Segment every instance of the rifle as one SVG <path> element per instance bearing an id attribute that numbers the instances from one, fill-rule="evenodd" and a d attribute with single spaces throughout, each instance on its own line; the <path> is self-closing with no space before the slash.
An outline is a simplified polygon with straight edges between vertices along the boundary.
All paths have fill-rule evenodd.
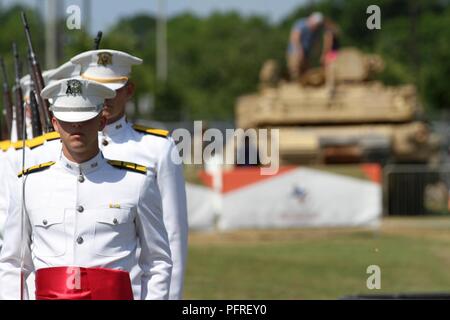
<path id="1" fill-rule="evenodd" d="M 29 94 L 29 104 L 31 112 L 31 121 L 33 137 L 35 137 L 39 136 L 43 134 L 43 130 L 39 108 L 39 105 L 36 98 L 37 94 L 34 83 L 32 78 L 30 76 L 30 82 L 29 87 L 30 85 Z M 29 72 L 31 75 L 31 63 L 30 61 L 29 68 Z"/>
<path id="2" fill-rule="evenodd" d="M 37 103 L 36 96 L 36 92 L 34 89 L 30 91 L 30 99 L 31 119 L 31 127 L 33 131 L 33 137 L 41 136 L 42 134 L 42 128 L 41 123 L 39 120 L 39 107 Z"/>
<path id="3" fill-rule="evenodd" d="M 96 38 L 94 40 L 94 50 L 98 50 L 99 48 L 100 42 L 102 38 L 102 31 L 98 31 Z"/>
<path id="4" fill-rule="evenodd" d="M 36 105 L 38 118 L 33 118 L 33 121 L 35 121 L 39 122 L 39 127 L 41 128 L 41 132 L 44 133 L 44 128 L 46 128 L 45 116 L 43 115 L 43 111 L 39 104 L 38 100 L 38 96 L 39 96 L 36 90 L 36 87 L 32 76 L 31 75 L 33 74 L 32 67 L 32 63 L 30 55 L 28 55 L 28 62 L 30 78 L 30 92 L 34 91 L 35 95 L 34 100 L 36 101 Z M 30 99 L 31 99 L 31 95 L 30 94 Z M 30 101 L 31 104 L 31 100 Z"/>
<path id="5" fill-rule="evenodd" d="M 13 107 L 11 93 L 9 89 L 7 74 L 3 59 L 4 58 L 0 57 L 0 66 L 3 77 L 3 105 L 5 118 L 5 122 L 4 126 L 6 127 L 6 132 L 4 132 L 4 139 L 10 139 L 11 131 L 12 130 L 13 112 L 12 105 Z"/>
<path id="6" fill-rule="evenodd" d="M 3 111 L 1 115 L 0 113 L 0 141 L 8 140 L 8 131 L 6 125 L 6 123 L 3 118 Z"/>
<path id="7" fill-rule="evenodd" d="M 36 98 L 36 92 L 33 88 L 30 92 L 30 101 L 31 117 L 32 129 L 33 137 L 35 137 L 39 136 L 43 134 L 42 129 L 42 127 L 40 121 L 39 109 L 38 104 Z"/>
<path id="8" fill-rule="evenodd" d="M 22 89 L 20 84 L 21 74 L 21 66 L 17 49 L 16 43 L 14 41 L 13 45 L 13 49 L 15 72 L 15 84 L 13 88 L 15 99 L 16 120 L 18 140 L 26 139 L 26 131 L 24 131 L 24 107 L 23 94 Z"/>
<path id="9" fill-rule="evenodd" d="M 50 121 L 51 117 L 51 112 L 49 109 L 49 105 L 48 100 L 42 98 L 40 94 L 45 86 L 40 66 L 33 48 L 31 40 L 30 30 L 25 13 L 21 12 L 22 21 L 25 29 L 25 32 L 28 48 L 30 64 L 32 70 L 31 74 L 37 93 L 37 100 L 41 111 L 40 114 L 42 126 L 45 132 L 50 132 L 55 131 Z"/>

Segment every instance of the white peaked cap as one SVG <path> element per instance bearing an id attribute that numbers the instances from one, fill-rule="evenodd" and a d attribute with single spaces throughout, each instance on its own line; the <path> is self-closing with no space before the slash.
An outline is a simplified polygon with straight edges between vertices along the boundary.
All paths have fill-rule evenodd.
<path id="1" fill-rule="evenodd" d="M 80 74 L 83 79 L 92 80 L 103 84 L 114 90 L 119 89 L 125 85 L 129 78 L 132 66 L 141 64 L 143 60 L 124 52 L 115 50 L 104 49 L 102 50 L 94 50 L 85 52 L 73 57 L 70 61 L 73 63 L 81 65 L 81 69 Z"/>
<path id="2" fill-rule="evenodd" d="M 29 73 L 20 79 L 20 84 L 22 88 L 22 90 L 27 91 L 29 91 L 31 88 L 32 79 Z M 42 72 L 42 75 L 44 82 L 45 85 L 49 82 L 51 74 L 57 69 L 49 69 L 51 70 L 46 70 Z"/>
<path id="3" fill-rule="evenodd" d="M 23 98 L 26 100 L 28 100 L 31 90 L 31 76 L 28 74 L 26 75 L 20 79 L 20 83 L 23 93 Z"/>
<path id="4" fill-rule="evenodd" d="M 59 120 L 69 122 L 81 122 L 89 120 L 97 116 L 102 111 L 105 99 L 110 99 L 115 97 L 115 91 L 103 85 L 93 81 L 71 78 L 56 81 L 43 89 L 41 93 L 42 98 L 52 100 L 51 110 L 54 116 Z"/>
<path id="5" fill-rule="evenodd" d="M 46 84 L 51 84 L 56 81 L 58 80 L 72 78 L 79 76 L 80 76 L 80 72 L 81 66 L 77 64 L 75 64 L 70 61 L 68 61 L 57 68 L 52 70 L 52 71 L 48 76 L 48 83 Z"/>
<path id="6" fill-rule="evenodd" d="M 30 94 L 31 88 L 32 79 L 29 73 L 20 79 L 20 84 L 23 92 L 24 100 L 28 100 Z M 50 81 L 50 75 L 57 69 L 49 69 L 51 70 L 46 70 L 42 72 L 42 76 L 44 81 L 44 85 L 47 85 Z"/>

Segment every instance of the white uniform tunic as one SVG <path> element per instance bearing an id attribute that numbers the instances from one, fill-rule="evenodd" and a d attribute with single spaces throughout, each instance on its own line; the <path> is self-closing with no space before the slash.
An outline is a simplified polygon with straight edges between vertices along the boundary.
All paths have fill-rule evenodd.
<path id="1" fill-rule="evenodd" d="M 6 152 L 2 152 L 0 155 L 0 254 L 3 244 L 4 229 L 7 216 L 10 206 L 10 201 L 13 199 L 10 195 L 11 191 L 17 192 L 17 168 L 12 169 L 11 162 L 7 157 Z M 30 274 L 27 280 L 28 293 L 28 297 L 34 300 L 35 296 L 34 292 L 35 292 L 34 274 Z M 29 153 L 27 158 L 31 160 Z"/>
<path id="2" fill-rule="evenodd" d="M 185 267 L 187 257 L 188 225 L 186 199 L 185 184 L 183 169 L 177 148 L 172 138 L 139 132 L 134 129 L 131 124 L 127 122 L 125 116 L 116 122 L 107 125 L 99 137 L 100 147 L 106 158 L 132 162 L 137 163 L 156 170 L 157 182 L 162 198 L 162 202 L 164 223 L 168 233 L 173 264 L 170 292 L 170 299 L 182 299 Z"/>
<path id="3" fill-rule="evenodd" d="M 6 219 L 6 214 L 8 210 L 9 202 L 8 195 L 10 186 L 16 182 L 18 173 L 22 170 L 23 150 L 20 143 L 9 143 L 7 148 L 3 148 L 8 144 L 4 143 L 0 152 L 0 253 L 2 245 L 4 224 Z M 42 163 L 52 161 L 56 161 L 60 158 L 61 152 L 61 143 L 60 138 L 56 139 L 57 133 L 53 133 L 38 137 L 43 141 L 38 144 L 38 148 L 30 147 L 28 146 L 29 140 L 25 149 L 25 162 L 24 167 L 27 168 Z"/>
<path id="4" fill-rule="evenodd" d="M 112 167 L 100 154 L 81 165 L 69 161 L 64 156 L 55 164 L 44 170 L 28 174 L 25 179 L 25 202 L 26 208 L 25 231 L 25 274 L 42 268 L 62 266 L 99 267 L 124 270 L 130 272 L 138 263 L 142 271 L 140 296 L 135 293 L 135 299 L 164 299 L 168 298 L 172 265 L 167 235 L 162 218 L 161 201 L 154 174 L 149 171 L 145 174 Z M 21 227 L 20 196 L 19 192 L 11 193 L 12 201 L 15 205 L 10 206 L 6 223 L 4 243 L 0 256 L 0 299 L 18 299 L 20 295 L 19 284 Z M 138 240 L 141 248 L 141 254 L 137 258 L 136 251 Z"/>
<path id="5" fill-rule="evenodd" d="M 10 164 L 7 160 L 5 155 L 2 150 L 0 153 L 0 252 L 3 242 L 3 230 L 7 215 L 7 211 L 9 206 L 9 187 L 10 189 L 9 183 L 12 179 L 11 175 L 13 170 L 10 168 Z"/>
<path id="6" fill-rule="evenodd" d="M 12 168 L 12 161 L 11 153 L 16 152 L 11 149 L 9 143 L 8 146 L 4 148 L 4 145 L 0 151 L 0 253 L 2 248 L 3 240 L 3 232 L 4 226 L 6 219 L 9 206 L 9 194 L 10 182 L 17 180 L 17 175 L 14 174 L 16 168 Z"/>

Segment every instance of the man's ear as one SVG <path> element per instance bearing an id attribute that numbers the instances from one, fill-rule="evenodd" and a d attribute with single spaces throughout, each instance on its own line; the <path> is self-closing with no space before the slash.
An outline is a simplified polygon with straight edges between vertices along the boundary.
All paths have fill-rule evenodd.
<path id="1" fill-rule="evenodd" d="M 103 114 L 103 113 L 104 112 L 100 113 L 99 124 L 99 130 L 97 131 L 103 131 L 104 127 L 105 129 L 107 119 L 106 118 Z"/>
<path id="2" fill-rule="evenodd" d="M 127 86 L 127 98 L 130 99 L 133 95 L 135 91 L 135 84 L 130 80 L 129 79 Z"/>
<path id="3" fill-rule="evenodd" d="M 59 130 L 58 122 L 56 118 L 53 116 L 51 120 L 53 127 L 54 128 L 56 132 L 60 133 Z"/>

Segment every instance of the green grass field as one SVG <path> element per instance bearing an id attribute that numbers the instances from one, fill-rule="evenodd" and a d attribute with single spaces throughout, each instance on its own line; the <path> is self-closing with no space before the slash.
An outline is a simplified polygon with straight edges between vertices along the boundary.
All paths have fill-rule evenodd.
<path id="1" fill-rule="evenodd" d="M 252 230 L 221 233 L 190 233 L 189 258 L 185 286 L 185 299 L 337 299 L 345 296 L 358 294 L 450 292 L 450 218 L 385 218 L 380 228 L 375 230 L 349 228 L 339 229 Z M 368 265 L 378 265 L 381 269 L 381 290 L 367 290 L 366 281 L 369 276 L 366 272 Z"/>

